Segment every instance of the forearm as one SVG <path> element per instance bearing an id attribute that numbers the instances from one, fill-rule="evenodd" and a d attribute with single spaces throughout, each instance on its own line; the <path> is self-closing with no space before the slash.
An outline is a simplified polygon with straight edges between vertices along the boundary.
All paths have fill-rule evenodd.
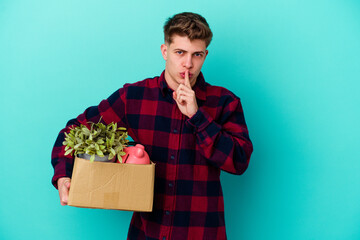
<path id="1" fill-rule="evenodd" d="M 63 143 L 65 139 L 65 132 L 68 133 L 70 132 L 70 128 L 74 126 L 78 126 L 81 124 L 85 125 L 90 119 L 99 118 L 98 113 L 97 107 L 90 107 L 82 114 L 80 114 L 77 118 L 69 120 L 65 128 L 61 130 L 57 137 L 52 151 L 51 162 L 54 169 L 54 175 L 52 179 L 52 183 L 54 187 L 58 188 L 57 184 L 57 180 L 62 177 L 67 177 L 71 178 L 74 161 L 74 157 L 70 155 L 65 155 L 65 147 Z M 91 112 L 90 116 L 88 113 Z"/>
<path id="2" fill-rule="evenodd" d="M 225 171 L 235 174 L 242 174 L 247 169 L 253 148 L 252 144 L 249 137 L 248 132 L 241 109 L 241 105 L 237 107 L 239 108 L 231 114 L 228 119 L 220 124 L 216 123 L 214 120 L 204 109 L 200 108 L 198 112 L 189 120 L 189 124 L 193 126 L 195 130 L 197 144 L 199 145 L 199 151 L 207 160 L 209 164 L 217 167 Z"/>
<path id="3" fill-rule="evenodd" d="M 62 177 L 71 177 L 74 161 L 74 157 L 70 155 L 65 155 L 65 146 L 63 146 L 63 142 L 65 138 L 65 132 L 69 134 L 71 126 L 78 126 L 81 124 L 87 126 L 89 122 L 100 122 L 100 118 L 103 123 L 117 122 L 119 126 L 123 126 L 126 127 L 123 116 L 124 116 L 125 102 L 124 104 L 123 90 L 121 89 L 114 93 L 107 99 L 103 100 L 98 106 L 89 107 L 81 114 L 76 118 L 72 119 L 67 123 L 65 128 L 61 130 L 54 145 L 52 152 L 52 158 L 51 162 L 54 169 L 54 175 L 52 179 L 53 184 L 57 189 L 57 180 Z"/>

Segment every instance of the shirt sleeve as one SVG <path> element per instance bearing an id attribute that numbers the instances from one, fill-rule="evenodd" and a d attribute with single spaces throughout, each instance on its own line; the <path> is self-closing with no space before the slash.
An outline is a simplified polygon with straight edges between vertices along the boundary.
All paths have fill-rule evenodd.
<path id="1" fill-rule="evenodd" d="M 217 109 L 217 112 L 222 112 L 216 121 L 203 107 L 200 107 L 196 114 L 192 118 L 188 119 L 187 124 L 190 124 L 194 129 L 199 147 L 201 155 L 205 157 L 210 164 L 230 173 L 239 175 L 245 172 L 248 166 L 253 149 L 252 143 L 250 139 L 243 112 L 242 106 L 239 98 L 234 97 L 220 109 Z"/>
<path id="2" fill-rule="evenodd" d="M 125 119 L 125 91 L 123 87 L 112 94 L 108 99 L 102 100 L 98 106 L 93 106 L 88 108 L 81 114 L 76 118 L 72 119 L 67 123 L 65 128 L 60 131 L 54 145 L 53 150 L 52 148 L 51 162 L 54 169 L 54 174 L 52 179 L 52 183 L 56 189 L 57 187 L 57 180 L 62 177 L 71 177 L 73 168 L 74 161 L 74 157 L 70 155 L 65 155 L 65 147 L 63 144 L 65 137 L 65 132 L 70 133 L 70 126 L 78 126 L 81 124 L 88 126 L 88 122 L 93 122 L 97 123 L 101 118 L 101 122 L 108 124 L 112 122 L 117 122 L 118 126 L 127 127 Z"/>

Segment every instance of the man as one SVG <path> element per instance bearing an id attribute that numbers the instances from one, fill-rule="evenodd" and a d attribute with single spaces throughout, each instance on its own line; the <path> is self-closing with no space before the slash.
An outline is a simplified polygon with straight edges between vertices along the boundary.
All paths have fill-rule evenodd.
<path id="1" fill-rule="evenodd" d="M 101 118 L 104 123 L 116 122 L 128 129 L 129 134 L 135 141 L 144 145 L 151 159 L 156 163 L 154 203 L 153 212 L 147 213 L 134 212 L 129 229 L 128 239 L 226 239 L 223 196 L 220 181 L 220 169 L 235 174 L 242 174 L 247 168 L 252 151 L 252 147 L 239 98 L 225 88 L 212 86 L 205 82 L 201 69 L 208 53 L 207 48 L 211 41 L 212 33 L 206 21 L 202 16 L 192 13 L 182 13 L 169 18 L 164 27 L 165 43 L 161 45 L 161 52 L 166 63 L 164 72 L 158 77 L 146 79 L 132 84 L 126 84 L 97 106 L 89 108 L 75 119 L 69 121 L 66 128 L 61 131 L 55 144 L 52 155 L 52 161 L 55 171 L 52 184 L 58 188 L 62 206 L 66 205 L 74 158 L 64 155 L 64 146 L 62 146 L 65 131 L 69 131 L 69 127 L 74 124 L 78 125 L 89 121 L 96 122 Z"/>

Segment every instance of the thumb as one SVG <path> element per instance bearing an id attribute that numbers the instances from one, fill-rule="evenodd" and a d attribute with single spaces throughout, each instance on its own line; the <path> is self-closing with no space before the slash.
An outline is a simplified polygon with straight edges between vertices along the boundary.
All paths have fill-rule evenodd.
<path id="1" fill-rule="evenodd" d="M 71 184 L 70 181 L 66 181 L 65 184 L 66 188 L 68 188 L 69 189 Z"/>

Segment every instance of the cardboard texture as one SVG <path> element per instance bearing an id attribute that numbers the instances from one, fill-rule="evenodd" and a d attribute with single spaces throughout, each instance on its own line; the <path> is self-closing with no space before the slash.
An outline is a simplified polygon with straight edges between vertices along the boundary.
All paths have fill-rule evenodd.
<path id="1" fill-rule="evenodd" d="M 74 166 L 69 195 L 68 205 L 78 207 L 93 208 L 112 209 L 133 211 L 152 212 L 153 203 L 154 187 L 155 165 L 154 163 L 144 165 L 136 164 L 107 163 L 99 162 L 94 162 L 76 157 Z"/>

